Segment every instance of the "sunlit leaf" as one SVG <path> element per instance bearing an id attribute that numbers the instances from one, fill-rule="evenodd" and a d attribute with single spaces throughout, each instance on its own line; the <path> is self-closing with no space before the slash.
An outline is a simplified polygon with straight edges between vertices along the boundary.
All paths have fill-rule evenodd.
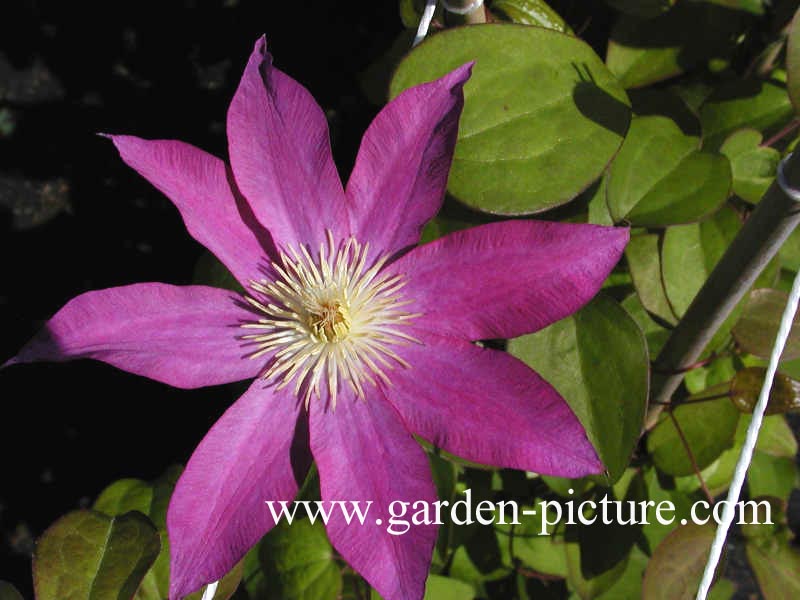
<path id="1" fill-rule="evenodd" d="M 129 599 L 133 597 L 144 576 L 159 554 L 160 542 L 157 530 L 145 516 L 134 511 L 114 518 L 95 511 L 83 510 L 69 513 L 54 523 L 38 540 L 33 565 L 34 583 L 37 597 L 44 599 Z"/>
<path id="2" fill-rule="evenodd" d="M 723 143 L 720 152 L 730 159 L 733 176 L 733 192 L 746 201 L 755 204 L 760 200 L 774 179 L 778 164 L 781 158 L 780 153 L 775 149 L 761 146 L 763 135 L 754 129 L 742 129 L 731 134 Z"/>
<path id="3" fill-rule="evenodd" d="M 700 113 L 703 136 L 703 148 L 710 150 L 718 149 L 729 135 L 742 128 L 753 128 L 765 134 L 776 131 L 792 117 L 794 110 L 790 102 L 786 89 L 784 72 L 775 71 L 771 80 L 737 79 L 717 87 L 701 108 Z"/>
<path id="4" fill-rule="evenodd" d="M 426 582 L 424 600 L 472 600 L 475 596 L 475 591 L 472 586 L 464 582 L 452 578 L 439 575 L 430 574 Z"/>
<path id="5" fill-rule="evenodd" d="M 571 32 L 570 28 L 563 18 L 543 0 L 494 0 L 491 6 L 493 12 L 505 16 L 514 23 L 539 26 L 562 32 Z"/>
<path id="6" fill-rule="evenodd" d="M 265 536 L 259 546 L 258 556 L 268 584 L 266 600 L 291 600 L 300 599 L 333 600 L 339 597 L 342 587 L 342 579 L 339 568 L 334 559 L 334 552 L 326 536 L 324 525 L 319 521 L 313 524 L 308 519 L 294 520 L 290 526 L 283 520 Z"/>
<path id="7" fill-rule="evenodd" d="M 689 397 L 690 403 L 682 404 L 673 410 L 673 414 L 678 423 L 688 446 L 699 468 L 705 468 L 721 455 L 723 451 L 732 446 L 739 417 L 739 413 L 728 398 L 719 398 L 712 400 L 696 402 L 703 397 L 718 396 L 718 390 L 712 387 L 701 395 Z M 675 424 L 668 414 L 664 414 L 647 439 L 647 448 L 658 468 L 671 475 L 677 476 L 693 474 L 694 470 L 691 459 Z"/>
<path id="8" fill-rule="evenodd" d="M 741 223 L 735 211 L 726 207 L 710 219 L 699 223 L 667 228 L 662 245 L 662 273 L 667 296 L 673 309 L 678 316 L 682 316 L 740 228 Z"/>
<path id="9" fill-rule="evenodd" d="M 630 112 L 627 96 L 594 51 L 580 39 L 550 29 L 511 24 L 492 24 L 450 29 L 429 38 L 410 53 L 399 66 L 391 83 L 391 96 L 413 85 L 436 78 L 469 61 L 476 61 L 472 76 L 465 86 L 465 104 L 459 127 L 459 137 L 447 190 L 468 205 L 490 213 L 505 214 L 524 214 L 540 212 L 571 200 L 598 178 L 620 146 L 629 124 Z"/>
<path id="10" fill-rule="evenodd" d="M 718 209 L 730 194 L 731 172 L 728 159 L 721 155 L 701 151 L 699 138 L 685 135 L 672 120 L 660 116 L 636 117 L 632 122 L 629 133 L 610 169 L 607 190 L 607 199 L 610 212 L 616 222 L 625 221 L 637 226 L 662 226 L 692 222 L 704 218 Z"/>
<path id="11" fill-rule="evenodd" d="M 659 241 L 659 236 L 655 234 L 645 234 L 632 237 L 625 251 L 627 261 L 636 291 L 645 309 L 666 322 L 675 325 L 677 319 L 668 301 L 662 280 Z"/>

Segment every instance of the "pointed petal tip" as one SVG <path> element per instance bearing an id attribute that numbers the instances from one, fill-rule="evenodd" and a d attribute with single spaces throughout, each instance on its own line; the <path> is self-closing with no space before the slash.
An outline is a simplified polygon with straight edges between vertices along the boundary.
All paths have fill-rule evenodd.
<path id="1" fill-rule="evenodd" d="M 4 369 L 10 366 L 17 364 L 21 364 L 21 362 L 18 358 L 18 356 L 14 356 L 6 361 L 4 363 L 0 364 L 0 370 Z"/>

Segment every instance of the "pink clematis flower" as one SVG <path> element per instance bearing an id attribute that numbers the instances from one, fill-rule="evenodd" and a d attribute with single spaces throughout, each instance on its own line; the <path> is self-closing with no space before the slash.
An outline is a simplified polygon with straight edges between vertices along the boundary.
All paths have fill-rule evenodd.
<path id="1" fill-rule="evenodd" d="M 172 553 L 170 598 L 177 599 L 223 576 L 275 524 L 264 501 L 293 500 L 313 458 L 318 465 L 322 500 L 372 501 L 370 516 L 387 515 L 391 501 L 436 500 L 426 455 L 412 433 L 471 461 L 572 478 L 604 469 L 578 420 L 558 393 L 527 366 L 506 353 L 476 346 L 474 340 L 513 337 L 538 330 L 576 311 L 594 296 L 619 258 L 629 237 L 627 229 L 518 220 L 475 227 L 417 247 L 422 227 L 441 207 L 470 65 L 402 93 L 382 110 L 365 134 L 349 184 L 343 188 L 332 160 L 325 116 L 306 89 L 273 67 L 262 38 L 256 44 L 227 115 L 230 169 L 223 161 L 182 142 L 110 136 L 124 160 L 175 203 L 190 234 L 219 258 L 248 291 L 245 296 L 217 288 L 146 283 L 88 292 L 68 302 L 8 364 L 90 357 L 183 389 L 254 379 L 246 393 L 221 416 L 196 449 L 174 491 L 166 520 Z M 397 537 L 374 523 L 348 525 L 336 515 L 326 525 L 333 546 L 386 600 L 422 598 L 437 527 L 417 526 Z"/>

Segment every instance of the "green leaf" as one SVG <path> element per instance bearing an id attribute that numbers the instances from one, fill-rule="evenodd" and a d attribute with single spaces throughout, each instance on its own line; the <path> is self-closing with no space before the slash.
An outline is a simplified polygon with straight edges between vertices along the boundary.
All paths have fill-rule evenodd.
<path id="1" fill-rule="evenodd" d="M 656 227 L 697 221 L 716 211 L 728 197 L 732 181 L 729 160 L 724 156 L 701 151 L 699 138 L 685 135 L 671 119 L 659 116 L 633 118 L 628 135 L 610 168 L 607 195 L 609 210 L 615 222 L 626 221 L 635 226 Z"/>
<path id="2" fill-rule="evenodd" d="M 618 561 L 615 566 L 600 575 L 589 578 L 584 574 L 581 562 L 581 551 L 578 543 L 571 542 L 565 544 L 568 572 L 567 579 L 570 589 L 574 590 L 582 600 L 591 600 L 606 592 L 621 578 L 626 569 L 628 558 Z"/>
<path id="3" fill-rule="evenodd" d="M 692 136 L 700 136 L 701 132 L 700 122 L 696 113 L 676 91 L 668 89 L 645 88 L 629 90 L 628 94 L 633 106 L 633 112 L 635 116 L 661 116 L 669 118 L 676 123 L 683 133 Z"/>
<path id="4" fill-rule="evenodd" d="M 621 304 L 629 314 L 636 322 L 645 335 L 650 356 L 657 356 L 669 336 L 670 331 L 656 322 L 644 308 L 637 294 L 630 294 Z"/>
<path id="5" fill-rule="evenodd" d="M 24 600 L 23 596 L 20 593 L 14 586 L 9 583 L 5 581 L 0 580 L 0 600 Z"/>
<path id="6" fill-rule="evenodd" d="M 528 364 L 558 390 L 579 418 L 608 471 L 612 484 L 624 473 L 640 433 L 648 395 L 649 362 L 645 339 L 638 326 L 618 303 L 600 294 L 580 311 L 536 333 L 508 341 L 508 351 Z"/>
<path id="7" fill-rule="evenodd" d="M 665 538 L 655 550 L 645 572 L 642 596 L 643 600 L 673 600 L 677 598 L 693 598 L 697 590 L 715 533 L 715 526 L 710 524 L 702 525 L 690 523 L 679 527 Z"/>
<path id="8" fill-rule="evenodd" d="M 731 49 L 733 36 L 739 31 L 742 21 L 740 15 L 733 11 L 700 2 L 681 2 L 665 13 L 652 19 L 644 19 L 633 16 L 623 15 L 613 27 L 609 41 L 606 62 L 610 70 L 625 88 L 642 87 L 678 75 L 696 64 L 717 56 L 727 56 Z"/>
<path id="9" fill-rule="evenodd" d="M 764 81 L 739 79 L 723 84 L 716 89 L 701 107 L 700 116 L 703 133 L 703 148 L 710 150 L 715 150 L 721 147 L 727 137 L 741 128 L 753 128 L 765 134 L 774 132 L 786 123 L 792 116 L 794 112 L 786 91 L 784 72 L 776 71 L 773 75 L 773 79 Z"/>
<path id="10" fill-rule="evenodd" d="M 659 246 L 659 236 L 655 234 L 643 234 L 645 235 L 632 236 L 625 251 L 626 258 L 636 291 L 642 304 L 647 311 L 668 323 L 673 325 L 677 323 L 677 319 L 668 301 L 661 273 L 661 260 Z"/>
<path id="11" fill-rule="evenodd" d="M 656 17 L 669 10 L 675 4 L 676 0 L 605 0 L 608 4 L 624 14 L 646 19 Z"/>
<path id="12" fill-rule="evenodd" d="M 744 200 L 753 204 L 758 203 L 774 180 L 778 164 L 781 159 L 780 153 L 775 149 L 761 146 L 763 137 L 761 133 L 753 129 L 742 129 L 731 134 L 722 145 L 720 152 L 730 159 L 733 176 L 733 192 Z"/>
<path id="13" fill-rule="evenodd" d="M 431 574 L 427 580 L 425 590 L 424 600 L 473 600 L 475 597 L 475 591 L 472 586 L 464 582 L 452 578 L 439 575 Z"/>
<path id="14" fill-rule="evenodd" d="M 788 95 L 796 113 L 800 110 L 800 9 L 798 9 L 793 19 L 789 30 L 786 54 L 787 84 Z"/>
<path id="15" fill-rule="evenodd" d="M 751 498 L 765 496 L 776 497 L 787 503 L 792 490 L 797 486 L 798 478 L 798 472 L 794 458 L 782 458 L 771 456 L 762 452 L 755 452 L 752 459 L 747 478 L 748 491 Z"/>
<path id="16" fill-rule="evenodd" d="M 800 598 L 800 551 L 783 541 L 770 536 L 748 539 L 746 545 L 746 555 L 755 575 L 762 593 L 765 600 L 784 600 L 792 598 Z"/>
<path id="17" fill-rule="evenodd" d="M 794 458 L 798 451 L 798 443 L 793 433 L 784 416 L 779 415 L 765 417 L 762 423 L 756 447 L 756 450 L 775 457 Z M 742 421 L 749 424 L 750 417 L 743 417 Z"/>
<path id="18" fill-rule="evenodd" d="M 662 274 L 668 299 L 674 311 L 679 317 L 683 315 L 693 299 L 737 233 L 741 226 L 737 213 L 732 209 L 726 207 L 718 212 L 714 217 L 703 222 L 668 228 L 665 234 L 662 247 Z"/>
<path id="19" fill-rule="evenodd" d="M 598 488 L 592 498 L 598 508 L 594 513 L 595 519 L 591 524 L 577 526 L 577 536 L 580 547 L 582 575 L 589 579 L 602 574 L 615 567 L 618 562 L 626 560 L 641 533 L 642 525 L 637 523 L 637 511 L 631 512 L 631 507 L 639 507 L 641 502 L 647 500 L 645 484 L 641 476 L 635 476 L 623 501 L 615 506 L 616 496 L 606 488 Z M 600 502 L 606 495 L 612 503 L 610 518 L 611 523 L 607 524 L 603 520 Z"/>
<path id="20" fill-rule="evenodd" d="M 741 316 L 733 329 L 733 334 L 737 342 L 744 351 L 765 359 L 769 358 L 775 341 L 782 316 L 788 302 L 789 294 L 778 290 L 762 288 L 751 291 Z M 781 356 L 782 361 L 794 360 L 800 357 L 800 316 L 796 315 L 784 351 Z"/>
<path id="21" fill-rule="evenodd" d="M 542 0 L 494 0 L 491 7 L 493 12 L 505 15 L 511 22 L 527 25 L 532 25 L 551 29 L 565 33 L 571 33 L 571 29 L 561 16 L 546 3 Z"/>
<path id="22" fill-rule="evenodd" d="M 610 600 L 631 599 L 640 598 L 642 589 L 642 579 L 649 557 L 637 547 L 634 547 L 630 554 L 625 570 L 617 581 L 605 592 L 597 596 L 598 600 Z"/>
<path id="23" fill-rule="evenodd" d="M 647 505 L 646 518 L 642 530 L 646 543 L 646 548 L 649 554 L 672 532 L 678 527 L 682 519 L 689 520 L 693 501 L 685 491 L 676 486 L 674 487 L 661 481 L 660 474 L 655 468 L 647 468 L 644 473 L 644 480 L 647 487 L 647 497 L 652 503 Z"/>
<path id="24" fill-rule="evenodd" d="M 83 510 L 69 513 L 50 526 L 38 541 L 33 562 L 34 584 L 38 598 L 104 600 L 108 599 L 127 600 L 133 598 L 142 579 L 158 555 L 160 548 L 159 534 L 152 523 L 142 513 L 132 512 L 116 517 L 111 517 L 95 511 Z"/>
<path id="25" fill-rule="evenodd" d="M 629 102 L 623 90 L 590 47 L 577 38 L 548 29 L 511 24 L 490 24 L 450 29 L 431 37 L 412 51 L 399 65 L 391 84 L 392 97 L 411 86 L 434 79 L 467 62 L 476 60 L 472 76 L 465 86 L 465 104 L 459 127 L 459 135 L 447 190 L 467 205 L 489 213 L 510 215 L 536 213 L 568 202 L 598 178 L 620 146 L 630 120 Z"/>
<path id="26" fill-rule="evenodd" d="M 764 0 L 704 0 L 710 3 L 736 10 L 744 11 L 756 15 L 764 15 Z"/>
<path id="27" fill-rule="evenodd" d="M 762 367 L 748 367 L 737 372 L 731 383 L 731 400 L 740 411 L 747 413 L 752 413 L 757 403 L 766 374 L 766 369 Z M 780 373 L 776 373 L 770 392 L 765 414 L 770 415 L 780 414 L 800 409 L 800 382 Z"/>
<path id="28" fill-rule="evenodd" d="M 587 189 L 586 193 L 589 195 L 587 222 L 592 224 L 605 225 L 610 226 L 614 224 L 607 205 L 606 198 L 607 175 L 604 175 L 600 180 Z"/>
<path id="29" fill-rule="evenodd" d="M 307 519 L 296 520 L 290 525 L 283 520 L 265 536 L 259 546 L 258 556 L 268 584 L 268 593 L 265 600 L 292 600 L 296 599 L 333 600 L 339 597 L 342 587 L 342 578 L 338 567 L 334 559 L 334 553 L 326 535 L 324 526 L 320 520 L 313 524 Z"/>
<path id="30" fill-rule="evenodd" d="M 800 270 L 800 227 L 791 233 L 786 240 L 779 251 L 779 257 L 784 268 L 794 272 Z"/>
<path id="31" fill-rule="evenodd" d="M 739 412 L 726 397 L 713 400 L 683 404 L 673 410 L 673 414 L 700 469 L 705 468 L 721 455 L 724 450 L 732 446 L 739 416 Z M 693 465 L 672 418 L 666 413 L 647 437 L 647 448 L 659 470 L 674 476 L 688 475 L 694 473 Z M 692 401 L 717 395 L 718 389 L 711 388 L 702 394 L 688 398 Z"/>

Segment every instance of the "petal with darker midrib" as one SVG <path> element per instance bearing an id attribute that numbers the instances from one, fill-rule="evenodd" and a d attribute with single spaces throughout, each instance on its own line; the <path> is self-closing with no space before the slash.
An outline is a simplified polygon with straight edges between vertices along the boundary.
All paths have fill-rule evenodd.
<path id="1" fill-rule="evenodd" d="M 167 513 L 167 527 L 170 544 L 170 600 L 177 600 L 207 584 L 222 578 L 276 523 L 265 501 L 292 502 L 309 468 L 308 432 L 306 415 L 296 397 L 287 389 L 275 391 L 274 387 L 266 387 L 263 380 L 256 380 L 244 395 L 233 404 L 212 427 L 193 453 L 174 490 Z"/>
<path id="2" fill-rule="evenodd" d="M 260 223 L 268 229 L 279 249 L 309 244 L 314 253 L 326 239 L 325 230 L 331 229 L 339 239 L 350 234 L 342 185 L 332 159 L 327 122 L 323 111 L 304 87 L 274 67 L 262 36 L 256 43 L 228 111 L 227 126 L 230 160 L 237 187 L 244 195 Z"/>
<path id="3" fill-rule="evenodd" d="M 412 525 L 402 536 L 389 533 L 390 506 L 394 501 L 407 503 L 405 518 L 410 521 L 411 507 L 416 500 L 431 504 L 436 498 L 428 461 L 424 452 L 402 423 L 398 414 L 376 387 L 369 387 L 366 400 L 356 399 L 353 394 L 340 394 L 334 411 L 324 410 L 321 403 L 312 401 L 310 413 L 310 437 L 311 449 L 319 470 L 322 502 L 342 501 L 352 510 L 351 502 L 360 502 L 362 509 L 371 503 L 364 525 L 355 520 L 348 525 L 341 512 L 334 511 L 327 525 L 328 535 L 333 545 L 343 558 L 375 588 L 385 600 L 422 600 L 437 530 L 436 525 Z"/>
<path id="4" fill-rule="evenodd" d="M 20 350 L 18 354 L 4 365 L 49 361 L 59 362 L 82 358 L 90 358 L 108 363 L 120 369 L 181 388 L 195 388 L 232 382 L 251 378 L 257 375 L 265 362 L 246 357 L 253 351 L 241 339 L 242 331 L 241 324 L 255 319 L 252 312 L 241 306 L 241 299 L 235 292 L 204 286 L 176 286 L 159 283 L 142 283 L 87 292 L 72 299 L 48 321 L 42 331 Z"/>

